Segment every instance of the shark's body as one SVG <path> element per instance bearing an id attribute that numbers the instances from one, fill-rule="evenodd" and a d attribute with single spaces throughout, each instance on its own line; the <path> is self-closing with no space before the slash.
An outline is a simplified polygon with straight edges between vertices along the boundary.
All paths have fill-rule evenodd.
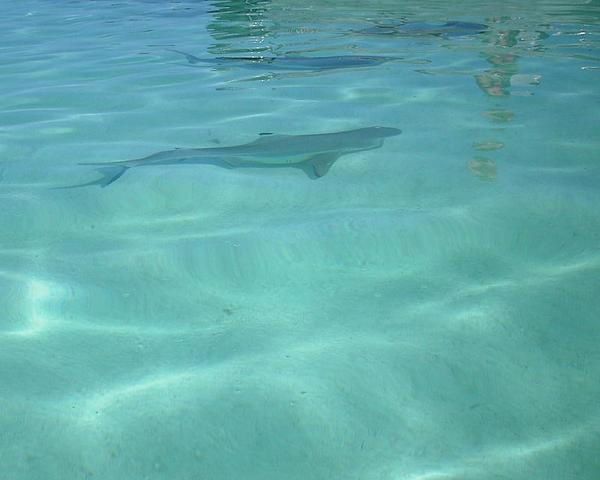
<path id="1" fill-rule="evenodd" d="M 230 66 L 263 70 L 280 71 L 317 71 L 365 67 L 375 66 L 387 62 L 395 60 L 402 60 L 398 57 L 355 55 L 311 57 L 296 56 L 234 57 L 201 58 L 185 52 L 171 49 L 170 51 L 178 53 L 186 57 L 190 64 L 211 64 L 221 66 Z"/>
<path id="2" fill-rule="evenodd" d="M 311 179 L 319 178 L 327 173 L 335 161 L 340 157 L 347 154 L 379 148 L 386 137 L 398 135 L 402 132 L 396 128 L 375 126 L 333 133 L 301 135 L 265 135 L 247 144 L 225 147 L 203 148 L 183 148 L 158 152 L 143 158 L 109 163 L 87 163 L 82 165 L 96 165 L 103 176 L 97 180 L 67 188 L 95 185 L 105 187 L 118 179 L 130 168 L 167 165 L 188 165 L 192 164 L 213 165 L 225 168 L 277 168 L 290 167 L 302 169 Z"/>
<path id="3" fill-rule="evenodd" d="M 442 23 L 433 23 L 413 22 L 394 24 L 380 24 L 358 32 L 359 33 L 369 35 L 386 35 L 404 37 L 425 37 L 429 36 L 444 37 L 455 37 L 471 35 L 476 35 L 485 32 L 489 27 L 484 24 L 456 21 L 449 21 Z"/>

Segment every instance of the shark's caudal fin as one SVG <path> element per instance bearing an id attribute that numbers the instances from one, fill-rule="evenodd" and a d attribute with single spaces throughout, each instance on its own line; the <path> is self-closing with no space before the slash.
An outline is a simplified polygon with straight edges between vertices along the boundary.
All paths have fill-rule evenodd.
<path id="1" fill-rule="evenodd" d="M 88 182 L 81 184 L 59 187 L 55 187 L 55 189 L 70 189 L 97 185 L 103 188 L 111 184 L 120 178 L 130 167 L 125 165 L 111 165 L 109 166 L 100 167 L 96 169 L 102 175 L 99 179 Z"/>
<path id="2" fill-rule="evenodd" d="M 109 185 L 119 179 L 130 167 L 123 165 L 112 165 L 114 166 L 101 167 L 97 169 L 102 175 L 102 177 L 93 183 L 102 186 L 100 187 L 105 187 Z"/>

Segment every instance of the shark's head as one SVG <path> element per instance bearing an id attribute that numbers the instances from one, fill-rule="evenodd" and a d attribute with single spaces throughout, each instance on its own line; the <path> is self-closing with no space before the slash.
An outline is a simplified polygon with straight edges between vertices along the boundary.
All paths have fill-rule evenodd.
<path id="1" fill-rule="evenodd" d="M 392 127 L 375 126 L 371 127 L 364 128 L 366 134 L 367 133 L 374 137 L 379 138 L 383 138 L 392 136 L 396 136 L 402 133 L 402 130 Z"/>

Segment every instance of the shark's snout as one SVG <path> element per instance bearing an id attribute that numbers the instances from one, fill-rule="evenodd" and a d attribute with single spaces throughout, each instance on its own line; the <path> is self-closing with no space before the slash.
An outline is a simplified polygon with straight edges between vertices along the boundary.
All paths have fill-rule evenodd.
<path id="1" fill-rule="evenodd" d="M 375 130 L 377 136 L 382 137 L 387 137 L 394 136 L 398 135 L 402 133 L 402 130 L 397 128 L 392 127 L 388 127 L 376 126 L 375 127 L 371 127 Z"/>

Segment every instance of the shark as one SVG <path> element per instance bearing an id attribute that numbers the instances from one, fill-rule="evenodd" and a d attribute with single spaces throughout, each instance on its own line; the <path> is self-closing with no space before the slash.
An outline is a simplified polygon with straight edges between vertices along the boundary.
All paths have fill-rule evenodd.
<path id="1" fill-rule="evenodd" d="M 370 67 L 375 66 L 391 61 L 403 59 L 400 57 L 361 55 L 321 56 L 316 57 L 296 56 L 272 56 L 226 57 L 202 58 L 193 55 L 179 50 L 170 49 L 168 50 L 179 54 L 185 56 L 189 64 L 215 64 L 221 66 L 232 66 L 265 70 L 288 71 L 320 71 L 350 68 Z"/>
<path id="2" fill-rule="evenodd" d="M 368 35 L 386 35 L 402 37 L 425 37 L 429 36 L 442 37 L 456 37 L 472 35 L 477 35 L 483 33 L 488 29 L 488 25 L 476 23 L 459 21 L 449 21 L 441 23 L 411 22 L 394 24 L 394 23 L 379 24 L 356 33 Z"/>
<path id="3" fill-rule="evenodd" d="M 137 159 L 99 163 L 81 163 L 80 165 L 94 166 L 102 174 L 100 178 L 86 183 L 58 188 L 73 188 L 97 185 L 105 188 L 120 178 L 130 169 L 141 167 L 180 165 L 211 165 L 229 169 L 244 168 L 297 168 L 305 172 L 310 179 L 317 179 L 326 175 L 337 159 L 348 154 L 380 148 L 383 144 L 385 138 L 399 135 L 401 130 L 393 127 L 377 126 L 371 126 L 356 129 L 329 133 L 294 135 L 264 133 L 255 140 L 249 143 L 231 146 L 198 148 L 178 148 L 159 152 Z"/>

